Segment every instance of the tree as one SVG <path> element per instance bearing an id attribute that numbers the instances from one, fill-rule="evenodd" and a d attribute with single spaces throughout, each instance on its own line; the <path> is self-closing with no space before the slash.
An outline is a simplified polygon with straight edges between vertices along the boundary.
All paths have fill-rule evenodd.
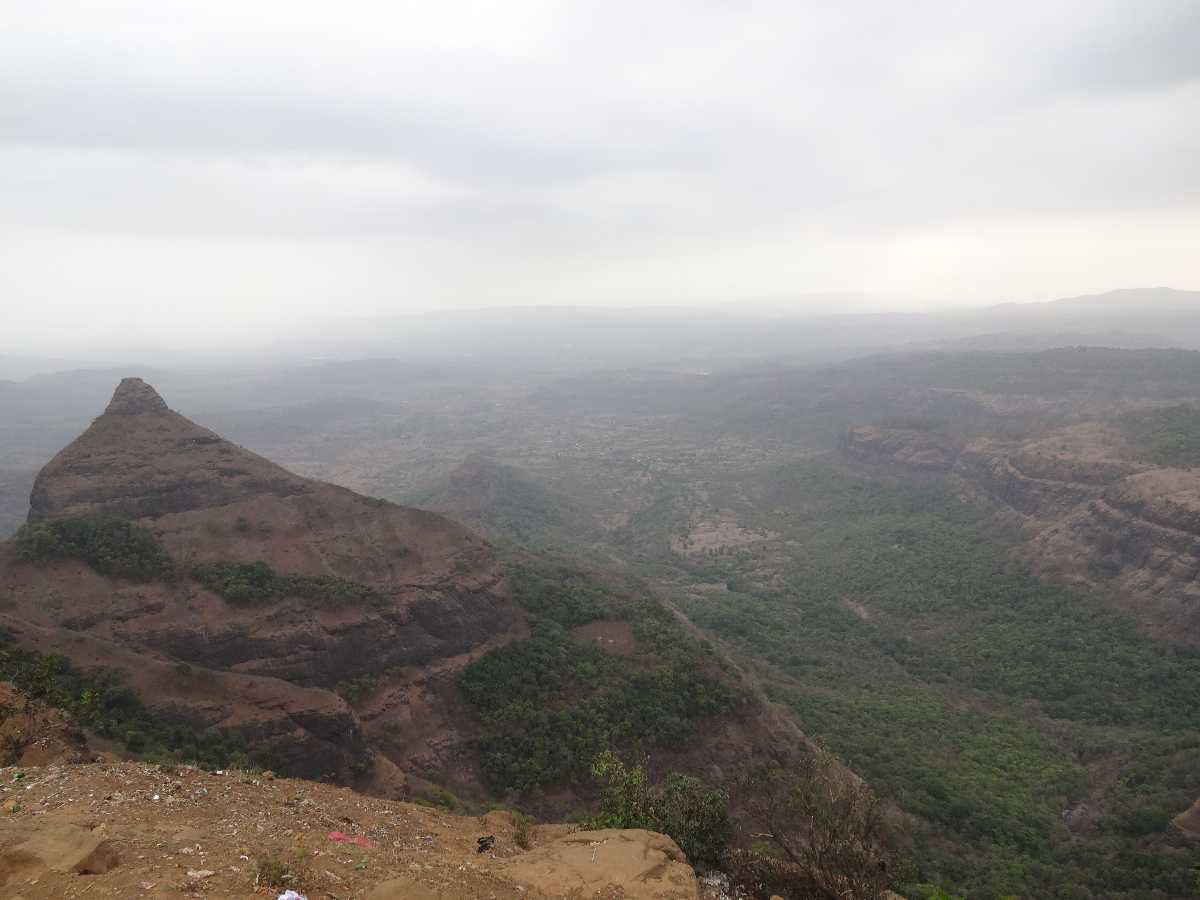
<path id="1" fill-rule="evenodd" d="M 642 765 L 628 766 L 611 751 L 597 756 L 592 767 L 593 774 L 603 786 L 600 814 L 588 823 L 595 828 L 643 828 L 664 833 L 676 841 L 694 867 L 718 869 L 725 861 L 735 828 L 730 812 L 728 795 L 697 778 L 676 772 L 669 774 L 662 784 L 650 784 Z"/>
<path id="2" fill-rule="evenodd" d="M 17 555 L 20 560 L 43 566 L 61 554 L 61 548 L 57 533 L 50 525 L 43 523 L 21 525 L 17 533 L 16 540 Z"/>
<path id="3" fill-rule="evenodd" d="M 788 868 L 805 891 L 836 900 L 879 900 L 888 888 L 890 855 L 887 848 L 883 805 L 867 786 L 826 753 L 814 753 L 762 768 L 750 776 L 743 792 L 749 819 L 788 865 L 770 867 L 775 878 Z"/>

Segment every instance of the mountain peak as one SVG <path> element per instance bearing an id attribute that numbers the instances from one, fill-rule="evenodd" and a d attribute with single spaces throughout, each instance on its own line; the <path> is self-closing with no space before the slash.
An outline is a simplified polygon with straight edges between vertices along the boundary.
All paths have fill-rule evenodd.
<path id="1" fill-rule="evenodd" d="M 166 411 L 168 408 L 164 400 L 152 386 L 140 378 L 134 377 L 125 377 L 119 383 L 104 414 L 133 415 L 151 412 Z"/>

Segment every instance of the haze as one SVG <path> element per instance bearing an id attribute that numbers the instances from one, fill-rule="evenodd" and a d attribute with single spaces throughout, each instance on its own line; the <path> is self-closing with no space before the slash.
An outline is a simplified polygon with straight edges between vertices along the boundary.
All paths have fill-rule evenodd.
<path id="1" fill-rule="evenodd" d="M 4 353 L 51 353 L 143 344 L 193 348 L 256 344 L 340 318 L 513 305 L 758 305 L 800 313 L 968 307 L 1154 285 L 1200 286 L 1200 6 L 1190 0 L 963 3 L 535 3 L 343 4 L 258 2 L 6 3 L 0 10 L 0 274 Z"/>

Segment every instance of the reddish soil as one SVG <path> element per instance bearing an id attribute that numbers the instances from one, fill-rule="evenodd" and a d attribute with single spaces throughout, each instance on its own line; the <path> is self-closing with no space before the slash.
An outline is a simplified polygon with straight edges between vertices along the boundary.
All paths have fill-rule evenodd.
<path id="1" fill-rule="evenodd" d="M 627 622 L 610 620 L 601 620 L 573 628 L 572 633 L 576 638 L 597 644 L 605 650 L 622 655 L 630 655 L 637 650 L 637 642 L 631 626 Z"/>

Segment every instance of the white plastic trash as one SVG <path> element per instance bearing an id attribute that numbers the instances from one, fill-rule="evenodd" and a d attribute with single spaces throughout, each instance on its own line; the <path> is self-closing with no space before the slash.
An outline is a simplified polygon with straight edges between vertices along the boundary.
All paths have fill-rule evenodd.
<path id="1" fill-rule="evenodd" d="M 307 897 L 293 890 L 289 889 L 279 896 L 276 900 L 307 900 Z"/>

